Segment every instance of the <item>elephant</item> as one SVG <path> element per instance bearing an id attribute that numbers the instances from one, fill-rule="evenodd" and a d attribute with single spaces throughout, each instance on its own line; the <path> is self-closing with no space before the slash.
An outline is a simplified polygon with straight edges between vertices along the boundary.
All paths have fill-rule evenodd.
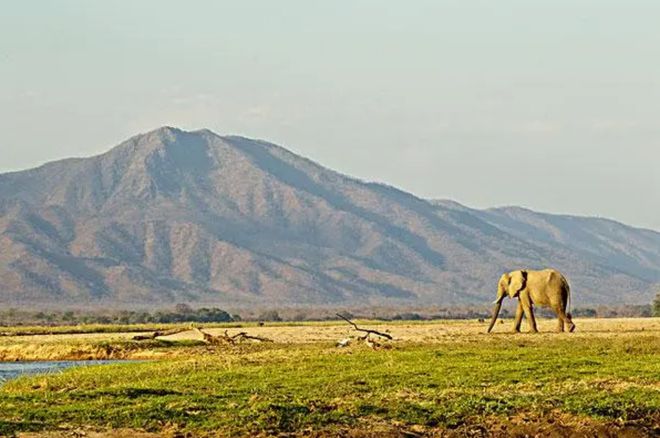
<path id="1" fill-rule="evenodd" d="M 534 305 L 550 308 L 556 312 L 558 319 L 558 331 L 563 332 L 566 325 L 571 333 L 576 329 L 570 313 L 570 302 L 571 296 L 569 283 L 561 273 L 554 269 L 545 269 L 543 270 L 518 270 L 503 274 L 499 279 L 497 298 L 494 303 L 492 318 L 487 332 L 490 333 L 497 319 L 503 300 L 507 294 L 511 298 L 519 298 L 513 330 L 519 333 L 523 314 L 527 318 L 530 328 L 530 332 L 538 332 L 533 309 Z"/>

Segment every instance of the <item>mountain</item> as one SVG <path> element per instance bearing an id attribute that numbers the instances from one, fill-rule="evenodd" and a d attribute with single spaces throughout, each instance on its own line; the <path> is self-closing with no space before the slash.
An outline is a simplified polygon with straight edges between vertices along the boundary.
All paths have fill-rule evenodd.
<path id="1" fill-rule="evenodd" d="M 207 130 L 188 132 L 166 127 L 130 139 L 100 156 L 56 161 L 31 170 L 0 174 L 0 304 L 17 306 L 80 307 L 169 306 L 177 301 L 234 308 L 274 306 L 456 304 L 487 303 L 494 297 L 496 280 L 502 272 L 519 267 L 555 267 L 568 274 L 577 303 L 649 303 L 660 280 L 660 233 L 630 227 L 604 219 L 542 214 L 520 208 L 475 210 L 451 201 L 428 201 L 386 185 L 364 182 L 330 170 L 275 145 L 241 137 L 217 135 Z"/>

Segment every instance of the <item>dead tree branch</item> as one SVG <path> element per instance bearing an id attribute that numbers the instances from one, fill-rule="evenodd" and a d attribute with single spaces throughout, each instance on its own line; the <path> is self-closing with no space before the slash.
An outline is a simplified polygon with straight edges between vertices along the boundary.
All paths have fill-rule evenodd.
<path id="1" fill-rule="evenodd" d="M 386 333 L 381 332 L 374 330 L 361 328 L 355 323 L 344 316 L 338 313 L 336 315 L 354 327 L 356 331 L 362 332 L 366 334 L 364 338 L 365 339 L 371 334 L 385 338 L 389 340 L 393 340 L 392 336 Z"/>
<path id="2" fill-rule="evenodd" d="M 231 337 L 234 339 L 244 339 L 253 340 L 261 342 L 273 342 L 273 340 L 266 338 L 256 336 L 247 334 L 246 332 L 241 332 Z"/>
<path id="3" fill-rule="evenodd" d="M 221 335 L 213 335 L 199 328 L 195 328 L 195 331 L 199 332 L 203 337 L 205 342 L 211 344 L 229 344 L 234 345 L 238 342 L 245 340 L 252 340 L 262 342 L 274 342 L 270 339 L 251 335 L 245 332 L 240 332 L 236 334 L 230 336 L 227 330 Z"/>
<path id="4" fill-rule="evenodd" d="M 190 330 L 190 328 L 174 328 L 176 329 L 162 330 L 158 330 L 152 333 L 148 334 L 143 334 L 137 335 L 132 338 L 134 340 L 152 340 L 158 337 L 167 336 Z"/>

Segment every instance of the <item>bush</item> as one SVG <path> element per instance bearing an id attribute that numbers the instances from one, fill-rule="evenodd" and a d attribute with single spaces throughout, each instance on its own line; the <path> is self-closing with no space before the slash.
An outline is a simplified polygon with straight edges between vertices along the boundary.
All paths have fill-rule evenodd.
<path id="1" fill-rule="evenodd" d="M 277 311 L 271 310 L 269 311 L 263 312 L 263 313 L 259 315 L 258 320 L 261 321 L 269 321 L 273 322 L 282 321 L 282 319 Z"/>
<path id="2" fill-rule="evenodd" d="M 595 317 L 597 316 L 597 312 L 595 309 L 591 308 L 577 308 L 572 311 L 572 316 L 577 317 Z"/>
<path id="3" fill-rule="evenodd" d="M 207 323 L 240 321 L 240 316 L 236 315 L 233 316 L 220 308 L 201 308 L 196 310 L 185 304 L 177 304 L 173 312 L 157 311 L 153 313 L 142 311 L 123 310 L 103 313 L 86 313 L 71 310 L 48 313 L 40 311 L 35 312 L 10 310 L 0 313 L 0 325 L 67 325 L 90 324 L 125 324 L 166 323 L 189 322 L 198 322 Z"/>

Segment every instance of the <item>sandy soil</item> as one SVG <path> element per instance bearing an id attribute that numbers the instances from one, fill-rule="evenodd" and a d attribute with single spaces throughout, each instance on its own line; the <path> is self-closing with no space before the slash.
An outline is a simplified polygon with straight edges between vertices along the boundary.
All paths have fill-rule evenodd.
<path id="1" fill-rule="evenodd" d="M 458 339 L 480 338 L 484 336 L 494 336 L 509 335 L 514 322 L 508 321 L 497 324 L 490 335 L 486 334 L 487 322 L 473 321 L 437 321 L 425 323 L 359 324 L 360 327 L 369 328 L 388 333 L 399 341 L 425 342 L 444 341 Z M 641 332 L 660 335 L 660 318 L 641 318 L 637 319 L 576 319 L 577 330 L 573 333 L 556 334 L 557 320 L 541 320 L 539 326 L 542 336 L 606 337 L 626 332 Z M 330 326 L 270 326 L 228 329 L 229 335 L 244 331 L 256 336 L 266 337 L 280 343 L 300 343 L 333 342 L 356 334 L 355 330 L 346 323 Z M 199 334 L 192 332 L 183 332 L 166 338 L 171 339 L 197 339 Z M 222 334 L 226 329 L 206 329 L 211 334 Z"/>
<path id="2" fill-rule="evenodd" d="M 427 342 L 445 342 L 453 339 L 460 340 L 483 339 L 484 336 L 510 336 L 513 320 L 504 320 L 496 325 L 491 334 L 485 334 L 488 323 L 475 320 L 444 320 L 431 322 L 358 324 L 362 327 L 389 333 L 398 341 Z M 303 343 L 334 342 L 356 334 L 355 330 L 346 323 L 337 321 L 336 325 L 266 325 L 259 327 L 229 328 L 213 328 L 205 330 L 212 334 L 220 334 L 227 330 L 230 335 L 243 331 L 256 336 L 265 337 L 279 343 Z M 557 322 L 553 319 L 540 319 L 538 324 L 541 336 L 603 337 L 631 333 L 657 334 L 660 341 L 660 318 L 620 318 L 618 319 L 575 319 L 577 330 L 573 333 L 556 333 Z M 5 337 L 4 340 L 10 342 L 44 343 L 68 340 L 74 341 L 117 340 L 132 338 L 137 333 L 100 333 L 92 334 L 40 335 L 25 337 Z M 201 339 L 201 335 L 193 330 L 162 338 L 171 340 L 194 339 Z M 523 332 L 527 328 L 523 321 Z M 518 336 L 527 336 L 524 333 Z"/>

